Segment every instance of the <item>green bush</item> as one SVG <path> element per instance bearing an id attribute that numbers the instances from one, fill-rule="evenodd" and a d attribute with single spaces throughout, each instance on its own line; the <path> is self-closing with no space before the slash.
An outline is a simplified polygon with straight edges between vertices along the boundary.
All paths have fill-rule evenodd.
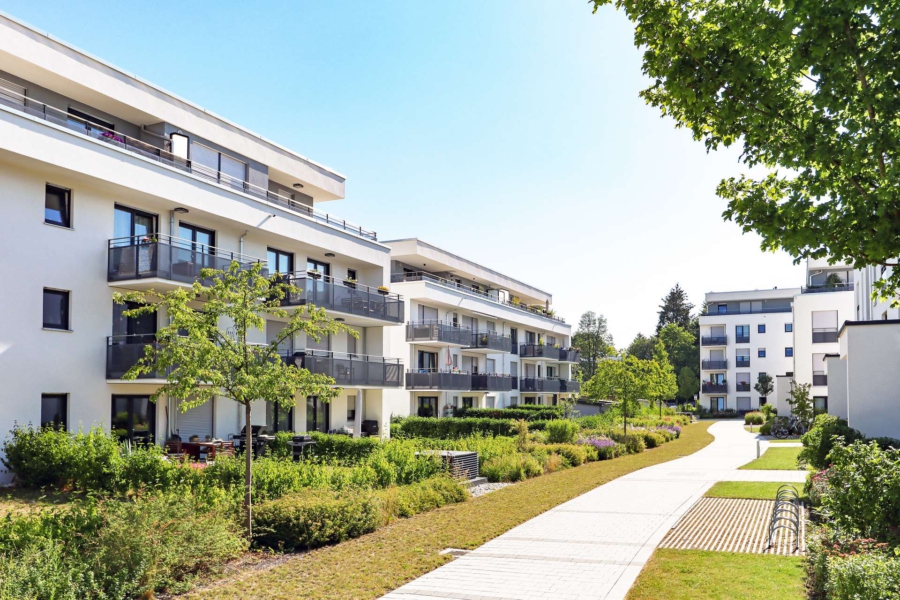
<path id="1" fill-rule="evenodd" d="M 497 409 L 483 408 L 459 408 L 454 410 L 454 417 L 461 418 L 475 418 L 508 419 L 516 420 L 521 419 L 529 421 L 536 420 L 544 420 L 561 419 L 565 417 L 565 406 L 522 405 L 512 408 L 501 408 Z"/>
<path id="2" fill-rule="evenodd" d="M 381 500 L 384 523 L 390 522 L 395 517 L 410 517 L 420 513 L 450 504 L 462 502 L 469 498 L 468 490 L 459 482 L 447 476 L 437 476 L 413 484 L 389 488 L 378 493 Z"/>
<path id="3" fill-rule="evenodd" d="M 275 433 L 274 440 L 267 445 L 266 450 L 266 456 L 273 458 L 288 459 L 293 457 L 293 448 L 290 444 L 295 433 L 291 432 L 282 432 L 280 431 Z"/>
<path id="4" fill-rule="evenodd" d="M 546 444 L 534 446 L 534 450 L 540 451 L 541 450 L 560 455 L 565 458 L 570 466 L 579 466 L 586 462 L 588 457 L 588 448 L 593 448 L 584 445 L 568 444 L 558 443 L 560 444 Z M 596 457 L 596 453 L 592 452 L 591 455 Z"/>
<path id="5" fill-rule="evenodd" d="M 760 435 L 769 436 L 771 435 L 771 431 L 773 420 L 769 420 L 759 427 L 759 431 L 758 431 Z"/>
<path id="6" fill-rule="evenodd" d="M 772 421 L 777 415 L 777 411 L 773 405 L 769 404 L 762 404 L 758 410 L 763 413 L 764 417 L 764 422 Z"/>
<path id="7" fill-rule="evenodd" d="M 282 550 L 310 549 L 347 540 L 374 531 L 382 522 L 380 498 L 369 492 L 350 492 L 340 493 L 328 490 L 307 490 L 258 505 L 253 512 L 254 545 Z"/>
<path id="8" fill-rule="evenodd" d="M 574 421 L 563 419 L 548 422 L 545 428 L 548 443 L 555 444 L 572 444 L 576 439 L 580 428 Z"/>
<path id="9" fill-rule="evenodd" d="M 655 448 L 662 445 L 668 441 L 664 434 L 656 431 L 641 431 L 639 434 L 643 439 L 644 444 L 646 448 Z"/>
<path id="10" fill-rule="evenodd" d="M 627 454 L 637 454 L 643 452 L 646 448 L 645 440 L 643 435 L 635 433 L 624 434 L 616 432 L 610 432 L 609 437 L 618 443 L 623 445 Z"/>
<path id="11" fill-rule="evenodd" d="M 756 411 L 757 412 L 749 412 L 744 415 L 745 424 L 750 425 L 761 425 L 765 423 L 766 417 L 764 413 Z"/>
<path id="12" fill-rule="evenodd" d="M 479 434 L 486 435 L 511 435 L 512 427 L 512 421 L 499 419 L 475 418 L 444 418 L 411 416 L 397 421 L 394 432 L 397 437 L 407 438 L 416 437 L 450 439 Z M 535 424 L 529 423 L 529 427 L 542 426 L 544 422 L 536 422 Z"/>
<path id="13" fill-rule="evenodd" d="M 480 466 L 486 461 L 499 456 L 517 452 L 518 448 L 517 438 L 502 436 L 488 436 L 477 434 L 456 439 L 445 440 L 441 439 L 425 439 L 421 438 L 414 441 L 420 450 L 446 450 L 469 451 L 477 452 Z"/>
<path id="14" fill-rule="evenodd" d="M 849 426 L 846 421 L 835 416 L 827 414 L 816 415 L 812 428 L 800 438 L 804 448 L 800 452 L 800 460 L 820 470 L 828 467 L 828 456 L 835 444 L 835 437 L 843 437 L 845 445 L 864 438 L 862 434 Z"/>
<path id="15" fill-rule="evenodd" d="M 826 583 L 826 588 L 829 600 L 874 600 L 878 599 L 893 600 L 900 599 L 900 558 L 886 555 L 882 553 L 869 553 L 829 558 L 827 564 L 828 577 Z"/>
<path id="16" fill-rule="evenodd" d="M 356 464 L 365 460 L 371 454 L 379 450 L 383 443 L 378 437 L 353 438 L 345 435 L 326 434 L 312 431 L 311 436 L 316 442 L 316 446 L 311 446 L 306 449 L 306 455 L 310 457 L 318 457 L 330 461 L 335 461 L 346 464 Z"/>
<path id="17" fill-rule="evenodd" d="M 513 482 L 520 481 L 543 474 L 542 464 L 532 454 L 522 453 L 517 453 L 497 457 L 485 462 L 481 469 L 481 475 L 486 477 L 490 482 Z"/>

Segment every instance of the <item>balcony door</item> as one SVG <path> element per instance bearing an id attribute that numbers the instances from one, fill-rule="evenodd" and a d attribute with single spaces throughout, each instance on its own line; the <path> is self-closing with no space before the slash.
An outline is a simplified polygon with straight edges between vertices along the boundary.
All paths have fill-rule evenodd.
<path id="1" fill-rule="evenodd" d="M 330 415 L 330 403 L 319 401 L 317 396 L 309 396 L 307 399 L 307 423 L 306 432 L 317 431 L 327 433 L 329 429 Z"/>
<path id="2" fill-rule="evenodd" d="M 294 269 L 293 260 L 293 254 L 272 248 L 267 248 L 267 265 L 270 274 L 287 274 L 292 273 Z"/>
<path id="3" fill-rule="evenodd" d="M 712 373 L 710 376 L 710 383 L 714 385 L 725 385 L 726 381 L 725 377 L 725 373 Z"/>
<path id="4" fill-rule="evenodd" d="M 510 328 L 510 335 L 512 351 L 512 354 L 519 354 L 518 336 L 518 332 L 517 328 Z"/>
<path id="5" fill-rule="evenodd" d="M 114 337 L 113 344 L 148 344 L 155 342 L 157 329 L 157 313 L 151 313 L 138 316 L 125 316 L 125 312 L 139 308 L 141 304 L 133 302 L 127 302 L 123 304 L 113 304 L 113 321 L 112 332 Z"/>
<path id="6" fill-rule="evenodd" d="M 120 440 L 128 440 L 134 443 L 153 443 L 155 428 L 156 404 L 150 401 L 149 396 L 131 395 L 112 395 L 112 407 L 111 430 Z"/>
<path id="7" fill-rule="evenodd" d="M 422 372 L 428 372 L 437 370 L 438 366 L 438 354 L 435 352 L 420 351 L 417 354 L 417 368 Z"/>
<path id="8" fill-rule="evenodd" d="M 307 258 L 307 271 L 317 271 L 321 274 L 325 276 L 331 276 L 331 268 L 329 263 L 322 262 L 315 259 Z"/>
<path id="9" fill-rule="evenodd" d="M 421 417 L 434 417 L 438 416 L 438 398 L 435 396 L 420 396 L 417 400 L 417 415 Z"/>
<path id="10" fill-rule="evenodd" d="M 178 258 L 173 260 L 173 263 L 192 263 L 195 270 L 202 268 L 215 268 L 216 266 L 213 254 L 215 245 L 215 231 L 184 223 L 179 223 L 178 234 L 179 240 L 178 245 Z"/>
<path id="11" fill-rule="evenodd" d="M 114 238 L 152 238 L 157 232 L 157 216 L 150 213 L 118 205 L 116 205 L 114 211 Z"/>

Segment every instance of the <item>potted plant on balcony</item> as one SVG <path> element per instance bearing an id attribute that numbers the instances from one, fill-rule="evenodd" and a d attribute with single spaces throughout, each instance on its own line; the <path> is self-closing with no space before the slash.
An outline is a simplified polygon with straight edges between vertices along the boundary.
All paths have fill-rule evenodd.
<path id="1" fill-rule="evenodd" d="M 481 344 L 485 346 L 488 344 L 489 337 L 487 333 L 483 333 L 485 334 L 481 334 L 480 341 Z"/>
<path id="2" fill-rule="evenodd" d="M 357 280 L 354 278 L 348 278 L 344 280 L 344 285 L 349 288 L 354 289 L 356 289 L 357 285 Z"/>
<path id="3" fill-rule="evenodd" d="M 560 349 L 560 345 L 559 343 L 555 343 L 554 345 L 554 349 Z"/>
<path id="4" fill-rule="evenodd" d="M 385 286 L 382 285 L 377 288 L 378 292 L 383 295 L 387 295 L 389 292 L 389 288 Z"/>
<path id="5" fill-rule="evenodd" d="M 308 274 L 311 278 L 316 279 L 320 279 L 322 275 L 322 273 L 316 269 L 311 269 L 313 270 L 308 270 Z"/>
<path id="6" fill-rule="evenodd" d="M 520 305 L 521 301 L 520 297 L 514 295 L 510 298 L 510 302 L 515 305 Z"/>

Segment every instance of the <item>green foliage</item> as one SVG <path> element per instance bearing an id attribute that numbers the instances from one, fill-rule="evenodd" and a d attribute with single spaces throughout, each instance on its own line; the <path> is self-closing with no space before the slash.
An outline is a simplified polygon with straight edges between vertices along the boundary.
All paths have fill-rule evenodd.
<path id="1" fill-rule="evenodd" d="M 749 412 L 744 415 L 745 424 L 750 425 L 761 425 L 765 423 L 766 419 L 765 414 L 757 411 L 758 412 Z"/>
<path id="2" fill-rule="evenodd" d="M 572 444 L 576 439 L 579 429 L 578 425 L 573 421 L 564 419 L 547 422 L 545 429 L 547 436 L 547 441 L 552 444 Z"/>
<path id="3" fill-rule="evenodd" d="M 381 500 L 384 523 L 390 522 L 394 517 L 408 517 L 450 504 L 466 501 L 469 497 L 468 490 L 459 482 L 447 476 L 440 476 L 427 479 L 423 481 L 408 485 L 386 489 L 378 494 Z"/>
<path id="4" fill-rule="evenodd" d="M 636 2 L 624 0 L 594 0 L 594 8 L 615 3 L 635 25 L 634 44 L 642 50 L 642 72 L 651 83 L 640 95 L 678 127 L 688 128 L 709 151 L 739 143 L 741 160 L 746 167 L 764 166 L 759 177 L 744 175 L 723 180 L 716 191 L 729 204 L 723 216 L 760 235 L 763 250 L 782 249 L 799 261 L 809 258 L 845 262 L 858 269 L 868 266 L 896 266 L 900 240 L 884 219 L 894 219 L 900 210 L 895 159 L 900 149 L 900 98 L 896 93 L 896 6 L 892 3 L 839 2 L 822 11 L 822 3 L 766 3 L 713 0 L 702 2 Z M 881 297 L 896 297 L 900 283 L 900 268 L 875 283 Z"/>
<path id="5" fill-rule="evenodd" d="M 757 381 L 754 385 L 754 389 L 761 397 L 766 398 L 774 392 L 774 380 L 769 374 L 764 374 L 759 376 Z M 774 412 L 774 407 L 770 407 Z M 767 404 L 762 406 L 768 406 Z"/>
<path id="6" fill-rule="evenodd" d="M 611 432 L 610 437 L 618 443 L 623 445 L 626 453 L 629 454 L 638 454 L 646 450 L 646 443 L 643 435 L 637 433 L 623 434 L 619 432 Z"/>
<path id="7" fill-rule="evenodd" d="M 438 439 L 418 439 L 414 440 L 420 449 L 471 451 L 477 452 L 480 464 L 497 457 L 517 452 L 520 447 L 515 437 L 496 436 L 472 435 L 466 437 L 448 440 Z"/>
<path id="8" fill-rule="evenodd" d="M 548 444 L 535 445 L 533 448 L 534 453 L 543 451 L 554 454 L 558 454 L 562 456 L 570 466 L 579 466 L 588 461 L 588 452 L 595 461 L 596 454 L 591 447 L 569 443 L 552 443 Z"/>
<path id="9" fill-rule="evenodd" d="M 380 499 L 372 493 L 359 491 L 340 493 L 328 490 L 307 490 L 301 493 L 294 494 L 258 505 L 253 514 L 255 536 L 254 543 L 259 546 L 288 551 L 308 549 L 341 542 L 373 531 L 381 525 L 382 518 Z"/>
<path id="10" fill-rule="evenodd" d="M 560 419 L 566 416 L 565 406 L 519 405 L 513 408 L 490 409 L 486 408 L 460 408 L 454 410 L 454 417 L 477 418 L 525 420 L 530 421 Z"/>
<path id="11" fill-rule="evenodd" d="M 828 577 L 826 585 L 829 600 L 885 599 L 890 600 L 900 599 L 900 558 L 879 553 L 867 553 L 828 559 Z"/>
<path id="12" fill-rule="evenodd" d="M 678 390 L 677 397 L 684 401 L 692 399 L 700 390 L 700 384 L 699 375 L 696 369 L 688 366 L 684 366 L 678 371 L 677 382 Z"/>
<path id="13" fill-rule="evenodd" d="M 826 414 L 821 414 L 816 416 L 813 427 L 801 437 L 803 448 L 800 454 L 800 459 L 815 468 L 820 470 L 828 467 L 828 456 L 836 442 L 835 436 L 843 438 L 843 442 L 847 444 L 863 439 L 863 435 L 855 429 L 849 427 L 846 421 L 835 416 Z"/>
<path id="14" fill-rule="evenodd" d="M 680 328 L 685 331 L 689 330 L 691 327 L 693 304 L 689 302 L 686 292 L 677 283 L 663 299 L 658 314 L 658 321 L 656 329 L 657 336 L 668 325 L 673 325 Z"/>
<path id="15" fill-rule="evenodd" d="M 639 332 L 626 349 L 626 353 L 641 360 L 651 360 L 653 357 L 653 350 L 656 344 L 657 339 L 654 337 L 648 337 Z"/>
<path id="16" fill-rule="evenodd" d="M 791 408 L 791 412 L 801 421 L 809 426 L 812 422 L 815 415 L 813 401 L 810 395 L 811 384 L 795 383 L 791 389 L 790 396 L 787 401 Z"/>
<path id="17" fill-rule="evenodd" d="M 761 405 L 759 410 L 764 414 L 766 422 L 770 421 L 777 416 L 777 411 L 773 405 L 766 404 Z"/>
<path id="18" fill-rule="evenodd" d="M 275 433 L 275 437 L 274 441 L 269 443 L 266 449 L 267 456 L 274 458 L 279 458 L 283 459 L 292 458 L 293 454 L 293 449 L 290 444 L 294 435 L 294 432 L 282 432 L 280 431 Z"/>
<path id="19" fill-rule="evenodd" d="M 530 454 L 524 453 L 514 453 L 496 457 L 484 462 L 480 471 L 482 476 L 486 477 L 491 482 L 516 482 L 543 474 L 543 464 Z"/>
<path id="20" fill-rule="evenodd" d="M 639 433 L 643 439 L 645 447 L 649 449 L 660 446 L 668 441 L 664 435 L 657 432 L 647 431 L 643 431 Z"/>
<path id="21" fill-rule="evenodd" d="M 584 381 L 590 379 L 594 374 L 598 361 L 614 353 L 612 336 L 608 330 L 607 321 L 604 315 L 588 311 L 582 315 L 575 333 L 572 338 L 572 345 L 581 351 L 581 363 L 579 367 Z"/>
<path id="22" fill-rule="evenodd" d="M 512 421 L 503 419 L 471 418 L 446 418 L 410 416 L 397 422 L 394 431 L 395 436 L 403 438 L 416 437 L 452 439 L 476 434 L 491 435 L 512 435 Z"/>
<path id="23" fill-rule="evenodd" d="M 318 458 L 331 462 L 337 462 L 343 464 L 356 464 L 364 460 L 373 453 L 381 449 L 383 442 L 378 437 L 368 437 L 354 438 L 345 435 L 327 434 L 312 431 L 309 435 L 316 441 L 316 445 L 306 448 L 306 456 Z"/>

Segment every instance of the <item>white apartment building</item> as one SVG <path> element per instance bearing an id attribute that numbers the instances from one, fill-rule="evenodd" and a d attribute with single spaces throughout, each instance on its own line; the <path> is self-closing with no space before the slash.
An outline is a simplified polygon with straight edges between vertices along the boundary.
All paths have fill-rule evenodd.
<path id="1" fill-rule="evenodd" d="M 553 314 L 549 293 L 419 240 L 413 238 L 385 242 L 391 249 L 391 291 L 406 299 L 408 320 L 405 328 L 392 328 L 391 348 L 396 350 L 408 367 L 405 376 L 405 391 L 391 390 L 390 395 L 398 399 L 391 406 L 396 413 L 443 416 L 451 414 L 454 407 L 500 408 L 518 404 L 555 404 L 559 398 L 580 393 L 580 382 L 573 380 L 573 368 L 580 360 L 580 353 L 570 348 L 571 326 Z"/>
<path id="2" fill-rule="evenodd" d="M 111 298 L 116 291 L 153 289 L 162 291 L 192 284 L 202 267 L 227 267 L 233 259 L 245 264 L 264 262 L 270 271 L 284 273 L 304 291 L 288 305 L 316 304 L 361 333 L 358 340 L 344 335 L 318 342 L 300 338 L 284 346 L 285 359 L 335 378 L 345 395 L 328 405 L 305 397 L 286 413 L 260 402 L 252 419 L 270 430 L 328 430 L 346 426 L 384 435 L 389 432 L 389 391 L 402 388 L 406 343 L 392 349 L 390 329 L 402 330 L 407 317 L 404 299 L 389 291 L 392 248 L 378 241 L 376 233 L 323 212 L 324 203 L 343 198 L 345 176 L 7 16 L 0 18 L 0 245 L 2 251 L 0 298 L 0 431 L 7 432 L 15 424 L 59 423 L 73 430 L 99 425 L 127 438 L 163 440 L 172 433 L 228 438 L 243 428 L 240 407 L 222 398 L 182 414 L 174 401 L 151 403 L 148 396 L 163 382 L 162 374 L 127 383 L 119 378 L 138 359 L 167 315 L 126 319 Z M 272 318 L 258 341 L 263 342 L 283 325 Z"/>

